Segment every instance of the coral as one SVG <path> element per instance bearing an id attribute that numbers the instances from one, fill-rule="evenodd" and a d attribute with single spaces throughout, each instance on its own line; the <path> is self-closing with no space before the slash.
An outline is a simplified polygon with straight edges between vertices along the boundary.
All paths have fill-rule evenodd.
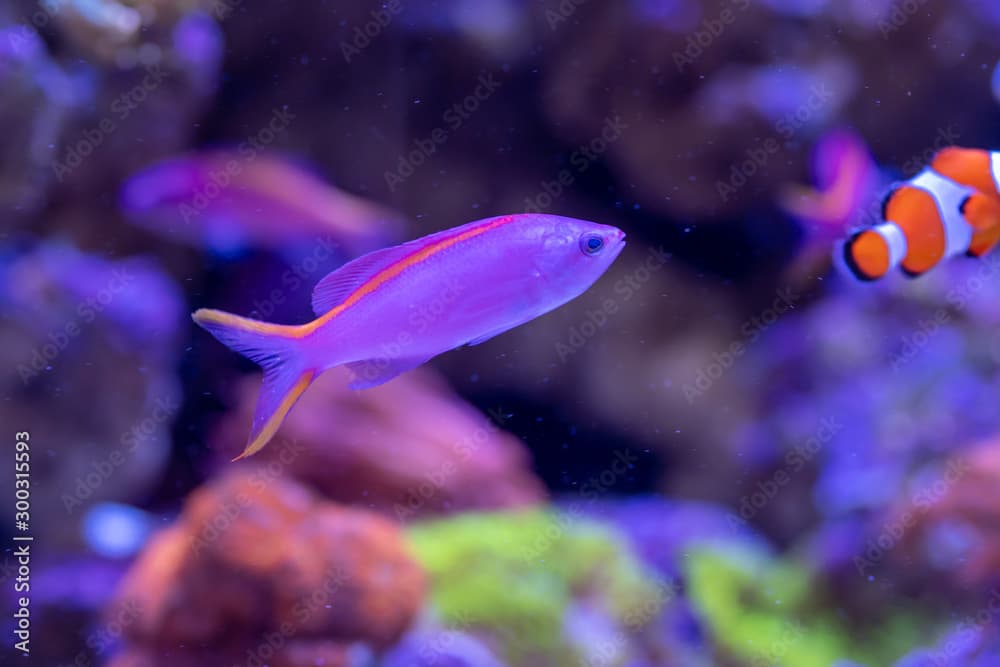
<path id="1" fill-rule="evenodd" d="M 628 653 L 626 640 L 650 623 L 672 599 L 664 585 L 647 573 L 613 530 L 577 516 L 548 512 L 533 511 L 496 514 L 467 514 L 440 521 L 416 524 L 408 530 L 417 557 L 432 578 L 432 605 L 447 626 L 484 635 L 500 656 L 515 665 L 569 665 L 600 656 L 606 665 L 620 665 Z M 593 632 L 578 632 L 577 620 L 592 629 L 599 628 L 606 641 L 597 642 Z"/>
<path id="2" fill-rule="evenodd" d="M 381 660 L 378 667 L 505 667 L 484 644 L 471 635 L 457 631 L 440 629 L 424 630 L 409 634 Z"/>
<path id="3" fill-rule="evenodd" d="M 761 417 L 749 418 L 729 436 L 733 452 L 743 459 L 747 481 L 740 484 L 747 496 L 755 476 L 784 471 L 793 481 L 779 492 L 790 496 L 801 485 L 798 496 L 809 500 L 801 503 L 776 502 L 754 514 L 753 524 L 767 523 L 781 535 L 793 534 L 806 526 L 844 521 L 861 522 L 865 531 L 878 531 L 906 480 L 923 466 L 947 461 L 1000 429 L 1000 416 L 993 407 L 1000 398 L 1000 387 L 995 380 L 995 327 L 1000 318 L 1000 303 L 986 286 L 996 271 L 996 259 L 975 262 L 960 258 L 943 264 L 917 282 L 898 277 L 864 289 L 833 278 L 823 301 L 789 313 L 768 327 L 745 357 L 720 383 L 747 395 L 756 403 L 749 411 Z"/>
<path id="4" fill-rule="evenodd" d="M 889 613 L 883 617 L 877 632 L 865 637 L 852 636 L 850 629 L 822 605 L 824 594 L 818 582 L 809 571 L 789 560 L 774 560 L 759 551 L 739 545 L 729 545 L 725 550 L 714 547 L 701 547 L 692 550 L 686 566 L 686 583 L 689 596 L 717 644 L 729 654 L 748 664 L 780 664 L 786 667 L 827 667 L 838 660 L 852 655 L 875 664 L 886 664 L 915 643 L 919 635 L 920 620 L 906 612 Z"/>
<path id="5" fill-rule="evenodd" d="M 263 643 L 255 649 L 210 650 L 194 651 L 185 648 L 161 647 L 145 652 L 132 650 L 117 655 L 108 663 L 108 667 L 215 667 L 221 665 L 266 665 L 270 667 L 315 667 L 319 665 L 326 667 L 362 667 L 366 664 L 369 653 L 361 648 L 323 640 L 293 640 L 281 644 L 274 652 L 267 649 L 268 644 Z"/>
<path id="6" fill-rule="evenodd" d="M 35 533 L 51 545 L 77 543 L 79 531 L 72 529 L 90 504 L 102 500 L 139 500 L 159 478 L 170 451 L 169 429 L 180 408 L 180 389 L 174 375 L 180 341 L 182 301 L 179 289 L 155 260 L 141 256 L 112 261 L 62 243 L 48 242 L 16 257 L 0 257 L 0 307 L 7 316 L 0 328 L 0 353 L 10 373 L 4 402 L 0 402 L 0 418 L 31 430 L 31 440 L 60 453 L 32 466 L 32 483 L 59 491 L 34 496 L 32 505 Z"/>
<path id="7" fill-rule="evenodd" d="M 688 545 L 714 542 L 728 544 L 741 542 L 762 550 L 768 548 L 767 542 L 749 529 L 746 522 L 733 512 L 726 512 L 723 507 L 707 503 L 675 501 L 656 496 L 587 503 L 573 501 L 567 502 L 568 507 L 582 506 L 589 516 L 611 524 L 628 537 L 636 553 L 649 565 L 667 578 L 676 578 L 682 574 Z"/>
<path id="8" fill-rule="evenodd" d="M 983 592 L 1000 585 L 1000 439 L 993 438 L 937 464 L 924 467 L 910 480 L 906 494 L 895 503 L 886 524 L 902 526 L 906 529 L 900 541 L 903 548 L 892 552 L 894 562 L 921 563 L 924 568 L 937 574 L 936 582 L 940 585 L 944 580 L 950 584 L 949 598 L 967 597 L 974 606 Z"/>
<path id="9" fill-rule="evenodd" d="M 50 58 L 40 35 L 26 25 L 9 25 L 0 9 L 0 85 L 3 91 L 4 103 L 0 109 L 0 123 L 10 133 L 0 152 L 0 202 L 11 215 L 5 223 L 8 230 L 16 230 L 25 213 L 35 213 L 42 204 L 53 179 L 47 153 L 38 150 L 39 146 L 48 145 L 56 141 L 70 109 L 75 100 L 72 91 L 80 82 Z"/>
<path id="10" fill-rule="evenodd" d="M 958 628 L 946 634 L 932 648 L 919 648 L 908 654 L 895 663 L 894 667 L 937 667 L 941 665 L 960 665 L 964 667 L 992 667 L 1000 663 L 1000 643 L 996 635 L 996 626 L 973 619 L 962 621 Z"/>
<path id="11" fill-rule="evenodd" d="M 137 620 L 127 627 L 125 635 L 135 651 L 160 661 L 157 647 L 182 645 L 196 648 L 190 664 L 211 664 L 214 653 L 259 654 L 263 649 L 289 664 L 311 664 L 309 656 L 341 653 L 348 643 L 360 641 L 377 648 L 391 645 L 408 628 L 424 596 L 424 576 L 394 526 L 371 512 L 342 508 L 321 500 L 292 481 L 268 477 L 263 469 L 228 475 L 192 493 L 179 520 L 151 541 L 119 589 L 111 611 L 128 606 L 140 610 Z"/>
<path id="12" fill-rule="evenodd" d="M 432 370 L 424 368 L 411 371 L 383 386 L 361 392 L 348 389 L 348 371 L 342 368 L 328 371 L 305 393 L 280 429 L 275 441 L 259 455 L 262 461 L 281 466 L 287 473 L 312 485 L 325 496 L 341 502 L 358 503 L 384 511 L 401 520 L 449 511 L 520 506 L 538 503 L 544 496 L 542 485 L 530 471 L 525 447 L 513 436 L 502 431 L 492 419 L 503 420 L 503 414 L 482 415 L 458 399 Z M 240 386 L 238 407 L 221 422 L 212 439 L 214 446 L 230 458 L 244 447 L 248 426 L 251 422 L 259 381 L 255 376 Z"/>

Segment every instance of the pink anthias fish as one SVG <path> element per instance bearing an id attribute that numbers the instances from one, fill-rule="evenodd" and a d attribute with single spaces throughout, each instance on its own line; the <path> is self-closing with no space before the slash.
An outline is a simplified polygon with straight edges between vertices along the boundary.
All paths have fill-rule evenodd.
<path id="1" fill-rule="evenodd" d="M 332 187 L 309 171 L 284 158 L 255 152 L 209 151 L 162 161 L 137 173 L 128 180 L 121 193 L 120 204 L 130 220 L 157 233 L 195 245 L 225 252 L 252 246 L 281 249 L 327 237 L 355 253 L 368 251 L 396 239 L 402 226 L 402 217 L 392 210 Z"/>
<path id="2" fill-rule="evenodd" d="M 778 200 L 783 209 L 797 219 L 803 230 L 805 239 L 797 257 L 786 271 L 786 278 L 795 282 L 821 273 L 821 267 L 830 263 L 830 246 L 845 235 L 848 229 L 855 227 L 870 210 L 882 181 L 878 167 L 863 139 L 854 132 L 847 130 L 835 130 L 824 136 L 817 144 L 813 153 L 813 169 L 817 183 L 815 188 L 797 185 L 787 187 Z"/>
<path id="3" fill-rule="evenodd" d="M 302 325 L 281 325 L 262 322 L 211 309 L 198 309 L 192 319 L 226 345 L 264 367 L 263 387 L 259 396 L 248 444 L 238 459 L 254 454 L 267 444 L 295 403 L 321 372 L 344 364 L 353 373 L 353 390 L 378 386 L 444 352 L 466 344 L 473 346 L 548 312 L 584 293 L 608 268 L 625 246 L 625 233 L 614 227 L 570 218 L 541 214 L 516 214 L 480 220 L 361 256 L 327 275 L 314 289 L 312 303 L 317 319 Z"/>
<path id="4" fill-rule="evenodd" d="M 813 232 L 825 236 L 841 238 L 845 228 L 851 224 L 878 187 L 880 179 L 878 168 L 862 138 L 849 130 L 836 130 L 823 137 L 813 151 L 813 166 L 818 187 L 791 186 L 784 192 L 781 201 L 782 207 L 805 224 L 814 226 Z"/>

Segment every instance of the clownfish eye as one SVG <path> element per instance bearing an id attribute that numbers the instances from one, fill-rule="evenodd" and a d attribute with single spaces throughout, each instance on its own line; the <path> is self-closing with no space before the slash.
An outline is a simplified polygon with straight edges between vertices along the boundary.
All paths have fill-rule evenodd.
<path id="1" fill-rule="evenodd" d="M 594 234 L 586 234 L 581 237 L 580 246 L 583 253 L 587 255 L 594 255 L 600 252 L 604 246 L 604 240 L 600 235 Z"/>

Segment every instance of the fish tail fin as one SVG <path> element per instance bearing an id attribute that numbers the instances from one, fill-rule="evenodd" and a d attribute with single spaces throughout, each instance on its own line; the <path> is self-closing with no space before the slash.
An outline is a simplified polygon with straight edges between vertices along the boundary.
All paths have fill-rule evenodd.
<path id="1" fill-rule="evenodd" d="M 975 257 L 979 257 L 987 253 L 1000 242 L 1000 205 L 992 198 L 977 191 L 968 197 L 962 204 L 962 212 L 965 218 L 973 229 L 973 236 L 969 247 L 968 254 Z"/>
<path id="2" fill-rule="evenodd" d="M 259 364 L 264 369 L 263 383 L 257 402 L 252 428 L 246 448 L 234 461 L 247 457 L 259 451 L 270 441 L 293 406 L 321 371 L 316 365 L 310 364 L 304 352 L 299 327 L 271 324 L 212 309 L 198 309 L 192 316 L 193 320 L 226 346 Z"/>
<path id="3" fill-rule="evenodd" d="M 896 223 L 886 222 L 854 233 L 845 241 L 837 245 L 834 256 L 836 265 L 853 279 L 864 282 L 878 280 L 900 265 L 907 253 L 907 241 L 905 233 Z"/>

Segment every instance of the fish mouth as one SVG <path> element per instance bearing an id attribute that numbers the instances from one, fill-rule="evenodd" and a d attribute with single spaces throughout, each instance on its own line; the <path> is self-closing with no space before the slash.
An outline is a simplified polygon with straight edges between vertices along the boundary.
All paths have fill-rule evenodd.
<path id="1" fill-rule="evenodd" d="M 612 241 L 611 245 L 614 252 L 614 256 L 617 257 L 627 244 L 626 243 L 626 234 L 617 228 L 610 236 L 610 240 Z"/>

